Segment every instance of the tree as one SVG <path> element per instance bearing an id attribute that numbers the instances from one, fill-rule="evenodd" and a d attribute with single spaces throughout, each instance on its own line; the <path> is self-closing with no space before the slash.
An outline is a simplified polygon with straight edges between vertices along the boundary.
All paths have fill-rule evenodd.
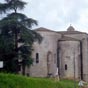
<path id="1" fill-rule="evenodd" d="M 3 13 L 6 14 L 6 17 L 2 18 L 0 21 L 0 28 L 1 32 L 0 36 L 1 36 L 0 38 L 2 43 L 1 47 L 2 48 L 1 53 L 2 51 L 3 49 L 2 47 L 6 47 L 5 48 L 6 52 L 5 51 L 3 52 L 4 54 L 2 57 L 2 52 L 1 55 L 1 57 L 0 58 L 5 59 L 8 61 L 8 64 L 11 60 L 11 62 L 16 63 L 11 67 L 14 67 L 14 68 L 16 72 L 18 71 L 15 67 L 18 65 L 20 64 L 17 64 L 19 60 L 20 57 L 21 61 L 21 64 L 23 68 L 23 74 L 25 74 L 25 66 L 27 65 L 31 66 L 29 65 L 32 64 L 31 53 L 33 49 L 32 50 L 32 45 L 34 41 L 38 40 L 39 44 L 41 42 L 42 38 L 39 34 L 32 30 L 31 31 L 32 26 L 37 25 L 37 21 L 31 18 L 28 18 L 25 14 L 19 13 L 18 14 L 18 10 L 23 10 L 26 4 L 24 1 L 20 0 L 5 0 L 5 3 L 0 3 L 0 13 L 3 14 Z M 3 57 L 3 56 L 5 56 L 5 52 L 7 55 L 8 52 L 8 50 L 12 51 L 6 56 L 10 57 L 8 56 L 12 56 L 9 58 L 8 59 Z M 6 43 L 6 45 L 3 46 L 3 42 L 2 40 L 4 40 L 4 42 L 9 41 L 9 43 Z M 4 36 L 3 39 L 2 38 L 2 36 Z M 10 45 L 7 44 L 9 44 L 10 42 Z M 8 65 L 7 66 L 9 69 Z M 10 13 L 7 13 L 8 12 Z"/>

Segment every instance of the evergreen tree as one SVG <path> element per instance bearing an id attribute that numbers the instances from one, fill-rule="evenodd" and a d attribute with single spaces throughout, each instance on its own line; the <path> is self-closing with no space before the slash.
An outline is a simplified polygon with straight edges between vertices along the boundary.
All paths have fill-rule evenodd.
<path id="1" fill-rule="evenodd" d="M 32 63 L 31 53 L 33 49 L 32 50 L 32 45 L 34 41 L 38 40 L 39 44 L 41 42 L 42 38 L 39 34 L 32 30 L 31 31 L 32 26 L 37 25 L 37 21 L 31 18 L 29 18 L 24 14 L 18 12 L 19 10 L 23 10 L 26 4 L 24 1 L 20 0 L 5 0 L 5 3 L 0 3 L 0 13 L 2 14 L 6 14 L 6 16 L 0 20 L 0 59 L 5 61 L 5 65 L 7 66 L 4 66 L 5 70 L 12 72 L 18 72 L 19 64 L 18 62 L 21 61 L 20 63 L 22 66 L 23 70 L 23 74 L 25 74 L 25 66 L 29 65 L 29 67 Z M 6 55 L 8 56 L 5 56 Z"/>

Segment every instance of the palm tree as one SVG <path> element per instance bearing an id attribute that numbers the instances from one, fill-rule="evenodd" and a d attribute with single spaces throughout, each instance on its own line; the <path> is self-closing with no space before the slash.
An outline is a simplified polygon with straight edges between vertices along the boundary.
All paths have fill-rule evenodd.
<path id="1" fill-rule="evenodd" d="M 4 36 L 8 35 L 12 36 L 9 38 L 13 39 L 11 41 L 14 46 L 13 48 L 14 48 L 13 52 L 15 52 L 15 56 L 16 58 L 14 59 L 18 60 L 19 59 L 19 55 L 18 55 L 20 51 L 20 57 L 22 60 L 23 74 L 25 74 L 24 71 L 25 73 L 24 69 L 25 71 L 25 66 L 28 65 L 32 64 L 31 55 L 31 53 L 33 49 L 32 50 L 32 45 L 34 41 L 38 40 L 39 44 L 41 42 L 42 38 L 39 34 L 32 30 L 31 31 L 32 26 L 37 25 L 37 21 L 31 18 L 29 18 L 24 14 L 18 12 L 18 10 L 23 10 L 26 4 L 24 1 L 20 0 L 5 0 L 5 3 L 0 3 L 0 13 L 2 14 L 6 14 L 6 16 L 0 20 L 0 25 L 1 35 L 5 35 Z M 18 45 L 21 44 L 21 46 Z M 30 61 L 29 62 L 29 63 L 26 62 Z M 8 13 L 9 11 L 9 15 Z"/>

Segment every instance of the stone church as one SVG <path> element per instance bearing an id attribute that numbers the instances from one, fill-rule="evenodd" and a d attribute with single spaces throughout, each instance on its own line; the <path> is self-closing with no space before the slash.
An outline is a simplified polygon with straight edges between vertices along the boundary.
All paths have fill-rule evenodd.
<path id="1" fill-rule="evenodd" d="M 76 30 L 70 25 L 67 29 L 67 31 L 54 31 L 44 28 L 41 27 L 35 30 L 36 32 L 40 33 L 40 34 L 43 38 L 43 40 L 41 44 L 40 44 L 37 42 L 34 43 L 33 48 L 34 49 L 32 57 L 33 57 L 33 64 L 30 69 L 30 76 L 37 77 L 56 77 L 54 76 L 59 75 L 60 78 L 64 78 L 73 79 L 75 77 L 77 79 L 81 79 L 87 81 L 88 81 L 88 34 L 83 32 L 80 32 Z M 28 69 L 26 72 L 28 73 Z"/>

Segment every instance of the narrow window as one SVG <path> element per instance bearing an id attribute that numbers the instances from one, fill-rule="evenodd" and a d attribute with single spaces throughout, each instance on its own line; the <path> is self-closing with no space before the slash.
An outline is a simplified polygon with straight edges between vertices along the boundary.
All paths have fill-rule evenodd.
<path id="1" fill-rule="evenodd" d="M 39 63 L 39 53 L 36 53 L 36 63 Z"/>
<path id="2" fill-rule="evenodd" d="M 65 64 L 65 70 L 67 70 L 67 64 Z"/>

